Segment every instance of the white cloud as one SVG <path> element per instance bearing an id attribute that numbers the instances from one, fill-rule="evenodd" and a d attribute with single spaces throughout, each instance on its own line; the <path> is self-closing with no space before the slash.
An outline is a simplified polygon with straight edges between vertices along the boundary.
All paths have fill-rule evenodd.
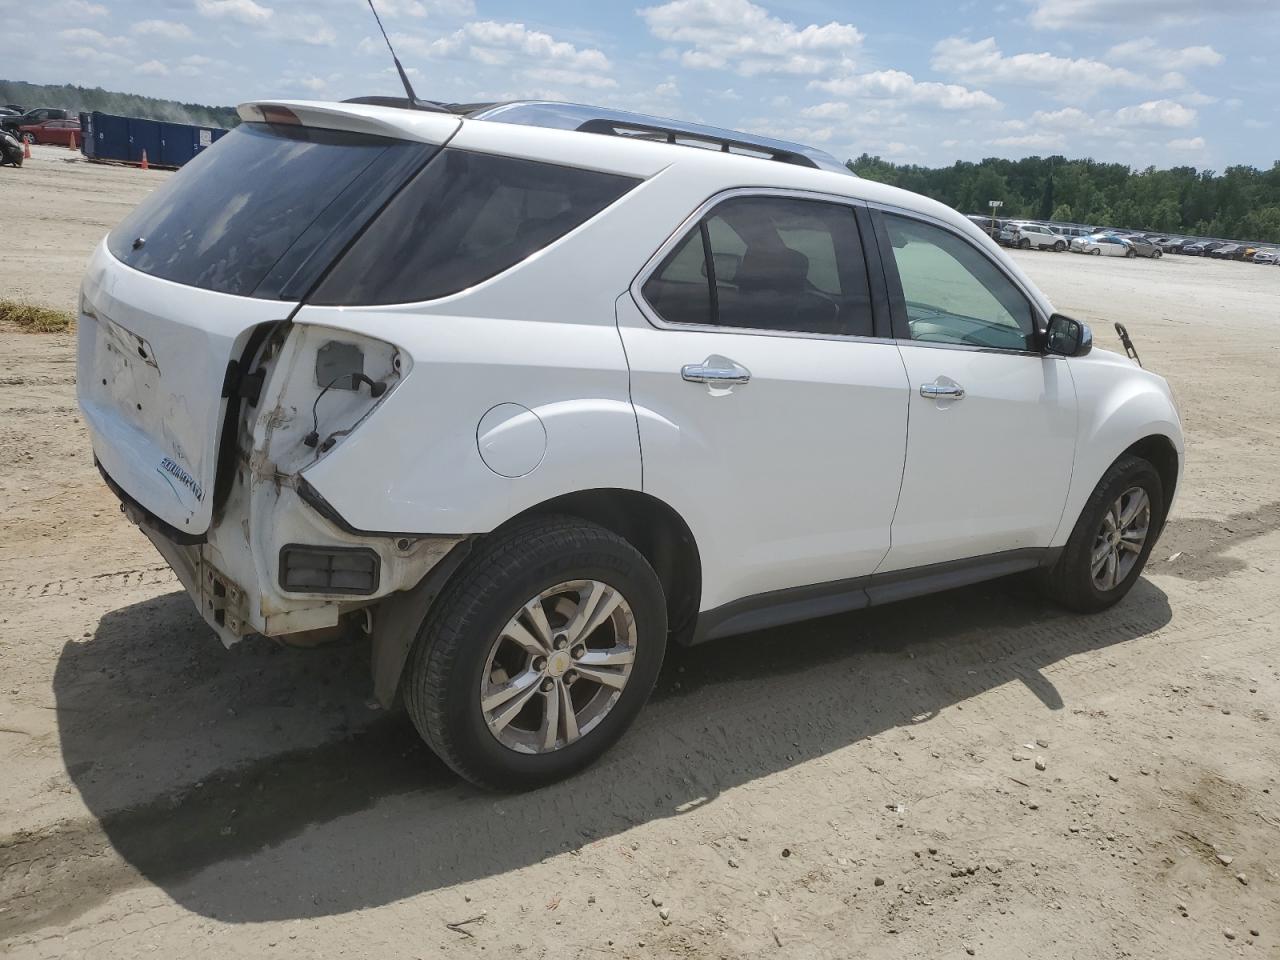
<path id="1" fill-rule="evenodd" d="M 1131 63 L 1174 71 L 1198 67 L 1216 66 L 1224 60 L 1223 56 L 1211 46 L 1206 45 L 1171 48 L 1160 47 L 1153 38 L 1143 37 L 1112 46 L 1106 55 L 1109 60 Z"/>
<path id="2" fill-rule="evenodd" d="M 931 65 L 941 73 L 974 83 L 999 83 L 1044 89 L 1065 99 L 1075 95 L 1092 95 L 1111 87 L 1150 87 L 1154 82 L 1125 68 L 1111 66 L 1098 60 L 1060 57 L 1046 52 L 1004 55 L 992 36 L 974 42 L 957 36 L 940 40 L 935 46 Z M 1181 77 L 1166 77 L 1160 85 L 1181 81 Z"/>
<path id="3" fill-rule="evenodd" d="M 106 6 L 81 0 L 63 0 L 52 8 L 49 13 L 53 18 L 65 21 L 85 18 L 106 16 L 109 12 Z"/>
<path id="4" fill-rule="evenodd" d="M 812 82 L 808 86 L 837 96 L 888 100 L 896 103 L 937 107 L 948 110 L 993 109 L 1000 107 L 999 101 L 984 91 L 970 89 L 964 86 L 927 81 L 916 81 L 912 75 L 899 70 L 882 70 L 864 74 Z"/>
<path id="5" fill-rule="evenodd" d="M 392 19 L 402 16 L 420 18 L 436 15 L 455 17 L 465 17 L 474 15 L 475 9 L 473 0 L 377 0 L 377 10 L 383 18 Z"/>
<path id="6" fill-rule="evenodd" d="M 134 23 L 130 29 L 135 35 L 144 36 L 152 36 L 174 40 L 190 39 L 193 35 L 189 27 L 181 23 L 158 19 L 149 19 Z"/>
<path id="7" fill-rule="evenodd" d="M 547 33 L 528 29 L 523 23 L 505 23 L 483 21 L 469 23 L 451 33 L 431 39 L 415 34 L 395 34 L 392 38 L 397 50 L 428 58 L 470 59 L 484 64 L 499 66 L 517 64 L 543 70 L 555 69 L 570 70 L 583 75 L 605 73 L 612 67 L 604 53 L 594 48 L 581 49 L 570 43 L 558 40 Z M 385 53 L 381 38 L 367 37 L 357 47 L 362 53 Z"/>
<path id="8" fill-rule="evenodd" d="M 1194 22 L 1213 16 L 1259 9 L 1256 5 L 1242 0 L 1220 0 L 1212 4 L 1199 0 L 1032 0 L 1033 8 L 1028 19 L 1033 28 L 1049 30 L 1087 30 L 1110 27 L 1123 22 L 1139 22 L 1149 26 L 1160 26 Z"/>
<path id="9" fill-rule="evenodd" d="M 196 0 L 196 9 L 203 16 L 215 19 L 230 19 L 251 25 L 263 24 L 271 18 L 274 12 L 272 8 L 261 5 L 252 0 Z"/>
<path id="10" fill-rule="evenodd" d="M 595 72 L 550 67 L 546 68 L 535 68 L 525 71 L 524 76 L 541 83 L 586 87 L 592 89 L 609 89 L 616 88 L 618 84 L 614 78 Z"/>
<path id="11" fill-rule="evenodd" d="M 158 60 L 153 59 L 140 64 L 135 71 L 138 74 L 146 76 L 159 76 L 161 77 L 169 75 L 169 68 L 163 63 Z"/>
<path id="12" fill-rule="evenodd" d="M 731 69 L 745 76 L 768 74 L 814 75 L 837 67 L 850 68 L 865 36 L 854 25 L 832 21 L 824 25 L 812 24 L 801 27 L 776 17 L 749 0 L 669 0 L 671 2 L 638 10 L 654 37 L 685 46 L 680 61 L 687 67 L 698 69 Z"/>
<path id="13" fill-rule="evenodd" d="M 1165 145 L 1170 149 L 1174 150 L 1191 152 L 1203 150 L 1207 144 L 1202 136 L 1197 136 L 1192 138 L 1180 138 L 1171 140 Z"/>
<path id="14" fill-rule="evenodd" d="M 1066 147 L 1067 139 L 1064 135 L 1051 133 L 1035 133 L 1002 137 L 991 140 L 990 144 L 995 146 L 1014 147 L 1039 150 L 1060 150 Z"/>
<path id="15" fill-rule="evenodd" d="M 59 31 L 59 37 L 67 42 L 78 43 L 107 44 L 112 41 L 102 32 L 89 28 L 72 28 Z"/>
<path id="16" fill-rule="evenodd" d="M 283 12 L 271 20 L 271 34 L 282 39 L 313 46 L 334 46 L 337 41 L 337 34 L 327 18 L 315 13 L 295 12 Z"/>
<path id="17" fill-rule="evenodd" d="M 1114 112 L 1114 121 L 1121 126 L 1161 127 L 1184 128 L 1190 126 L 1195 122 L 1197 114 L 1195 110 L 1174 101 L 1161 99 L 1121 108 Z"/>

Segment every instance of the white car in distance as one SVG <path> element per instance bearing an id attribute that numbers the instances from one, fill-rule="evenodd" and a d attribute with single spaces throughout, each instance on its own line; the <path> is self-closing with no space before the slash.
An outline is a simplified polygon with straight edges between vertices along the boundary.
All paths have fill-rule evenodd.
<path id="1" fill-rule="evenodd" d="M 1067 243 L 1065 239 L 1042 224 L 1018 223 L 1016 232 L 1014 245 L 1022 249 L 1049 249 L 1060 253 L 1067 248 Z"/>
<path id="2" fill-rule="evenodd" d="M 652 690 L 668 644 L 697 643 L 1033 570 L 1051 596 L 1075 611 L 1098 611 L 1121 600 L 1138 579 L 1173 502 L 1183 464 L 1182 428 L 1166 381 L 1122 355 L 1094 348 L 1087 325 L 1060 314 L 1011 259 L 963 215 L 927 198 L 851 175 L 835 158 L 805 146 L 577 104 L 502 104 L 466 115 L 352 103 L 272 101 L 241 105 L 242 124 L 152 193 L 100 244 L 85 273 L 79 308 L 78 396 L 99 468 L 125 509 L 174 569 L 210 627 L 229 645 L 254 632 L 287 641 L 350 628 L 371 635 L 373 693 L 387 705 L 402 702 L 426 742 L 463 777 L 494 788 L 529 788 L 581 770 L 624 733 Z"/>
<path id="3" fill-rule="evenodd" d="M 1135 257 L 1135 251 L 1124 239 L 1112 235 L 1097 234 L 1088 236 L 1076 238 L 1071 241 L 1071 252 L 1100 256 Z"/>

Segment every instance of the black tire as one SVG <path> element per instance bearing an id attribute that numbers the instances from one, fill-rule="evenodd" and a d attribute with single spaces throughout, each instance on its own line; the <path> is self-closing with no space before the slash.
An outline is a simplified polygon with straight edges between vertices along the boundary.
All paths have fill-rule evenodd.
<path id="1" fill-rule="evenodd" d="M 1043 585 L 1050 596 L 1067 608 L 1084 613 L 1098 612 L 1114 605 L 1126 595 L 1141 574 L 1164 522 L 1165 502 L 1161 479 L 1155 468 L 1148 461 L 1126 454 L 1111 466 L 1088 499 L 1058 561 L 1044 576 Z M 1137 561 L 1126 577 L 1110 590 L 1099 590 L 1093 580 L 1090 563 L 1094 542 L 1108 509 L 1115 500 L 1131 487 L 1142 487 L 1150 502 L 1149 532 Z"/>
<path id="2" fill-rule="evenodd" d="M 1053 249 L 1056 252 L 1062 252 L 1065 248 L 1065 243 L 1060 240 L 1055 242 Z"/>
<path id="3" fill-rule="evenodd" d="M 1095 247 L 1095 248 L 1089 251 L 1091 255 L 1097 256 L 1101 256 L 1101 250 Z"/>
<path id="4" fill-rule="evenodd" d="M 30 133 L 26 133 L 22 135 L 22 139 L 29 144 L 34 144 L 38 142 L 34 134 Z"/>
<path id="5" fill-rule="evenodd" d="M 602 527 L 573 517 L 543 517 L 512 525 L 485 538 L 457 572 L 423 623 L 407 666 L 404 682 L 406 708 L 415 726 L 432 750 L 461 776 L 479 786 L 499 790 L 526 790 L 569 776 L 592 763 L 623 735 L 653 690 L 666 649 L 666 604 L 660 582 L 645 559 L 630 543 Z M 479 701 L 480 686 L 491 643 L 523 603 L 555 585 L 577 579 L 597 579 L 619 591 L 633 611 L 636 628 L 635 661 L 621 696 L 597 726 L 572 743 L 547 753 L 520 753 L 502 744 L 487 726 Z"/>
<path id="6" fill-rule="evenodd" d="M 1133 258 L 1136 256 L 1136 252 L 1131 248 L 1126 251 L 1126 258 Z"/>
<path id="7" fill-rule="evenodd" d="M 1029 238 L 1021 238 L 1018 244 L 1019 249 L 1029 249 L 1031 244 Z"/>
<path id="8" fill-rule="evenodd" d="M 1163 255 L 1163 251 L 1157 248 L 1153 253 L 1153 258 L 1160 259 Z"/>

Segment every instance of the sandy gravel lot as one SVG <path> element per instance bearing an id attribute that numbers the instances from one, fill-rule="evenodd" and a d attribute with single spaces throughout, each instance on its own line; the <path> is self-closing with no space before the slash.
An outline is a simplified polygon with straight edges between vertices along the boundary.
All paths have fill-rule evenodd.
<path id="1" fill-rule="evenodd" d="M 75 406 L 72 337 L 0 332 L 0 954 L 9 957 L 816 957 L 927 958 L 1280 957 L 1280 420 L 1274 391 L 1280 346 L 1280 269 L 1176 257 L 1136 262 L 1033 252 L 1015 254 L 1062 310 L 1094 321 L 1100 346 L 1116 343 L 1104 319 L 1126 322 L 1146 363 L 1170 377 L 1187 423 L 1189 463 L 1173 519 L 1145 577 L 1118 609 L 1087 619 L 1050 607 L 1015 580 L 671 653 L 654 702 L 607 760 L 572 781 L 525 796 L 489 796 L 462 784 L 418 745 L 406 720 L 371 709 L 362 647 L 282 650 L 262 640 L 223 651 L 142 536 L 123 519 L 95 472 Z M 0 268 L 0 292 L 71 308 L 84 259 L 107 228 L 166 174 L 91 167 L 46 147 L 23 170 L 0 169 L 0 194 L 10 241 Z"/>

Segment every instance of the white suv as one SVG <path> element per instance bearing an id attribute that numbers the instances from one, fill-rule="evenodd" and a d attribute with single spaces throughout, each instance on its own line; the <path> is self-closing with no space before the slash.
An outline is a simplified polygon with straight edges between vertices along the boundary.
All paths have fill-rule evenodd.
<path id="1" fill-rule="evenodd" d="M 850 174 L 834 157 L 794 144 L 577 105 L 516 102 L 460 116 L 383 106 L 282 101 L 242 105 L 242 124 L 147 198 L 95 251 L 82 287 L 79 323 L 78 393 L 100 471 L 227 645 L 252 632 L 304 643 L 345 627 L 371 634 L 374 692 L 387 705 L 402 701 L 425 740 L 460 774 L 482 785 L 524 788 L 585 766 L 622 734 L 651 692 L 668 643 L 696 643 L 1022 572 L 1039 571 L 1052 595 L 1078 611 L 1100 610 L 1120 600 L 1135 582 L 1162 527 L 1183 466 L 1181 426 L 1166 381 L 1121 355 L 1091 348 L 1088 328 L 1060 314 L 988 237 L 948 206 Z"/>
<path id="2" fill-rule="evenodd" d="M 1039 249 L 1049 249 L 1055 252 L 1061 252 L 1067 248 L 1067 242 L 1063 237 L 1052 231 L 1045 225 L 1019 222 L 1015 235 L 1015 245 L 1022 249 L 1034 248 Z"/>

